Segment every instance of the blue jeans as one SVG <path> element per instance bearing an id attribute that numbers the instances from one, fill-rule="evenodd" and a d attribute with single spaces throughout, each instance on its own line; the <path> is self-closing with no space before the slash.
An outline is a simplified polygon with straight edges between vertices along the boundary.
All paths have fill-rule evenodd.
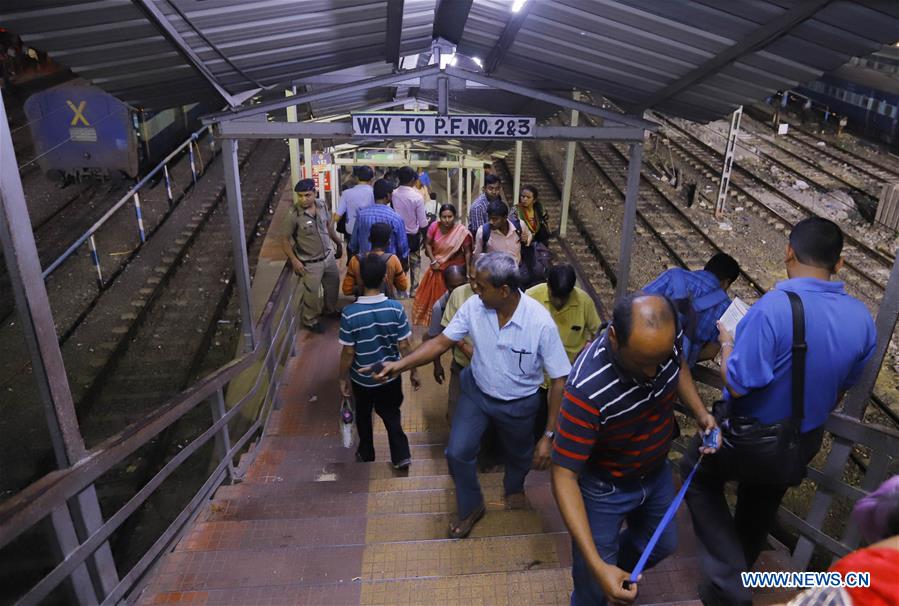
<path id="1" fill-rule="evenodd" d="M 476 385 L 470 368 L 465 368 L 460 375 L 460 392 L 453 419 L 446 454 L 449 470 L 454 479 L 459 519 L 465 519 L 483 503 L 483 497 L 477 475 L 477 460 L 482 438 L 489 421 L 493 421 L 499 435 L 506 457 L 504 488 L 506 495 L 524 492 L 524 479 L 530 469 L 534 449 L 533 434 L 533 424 L 539 405 L 539 396 L 536 390 L 533 395 L 520 399 L 509 401 L 500 400 L 483 393 Z"/>
<path id="2" fill-rule="evenodd" d="M 579 483 L 595 545 L 604 562 L 615 565 L 628 572 L 632 571 L 668 507 L 673 500 L 675 493 L 670 464 L 666 461 L 661 469 L 641 479 L 625 481 L 607 481 L 588 471 L 581 474 Z M 578 548 L 573 544 L 573 571 L 574 590 L 570 602 L 572 606 L 593 606 L 606 604 L 605 594 L 588 567 Z M 663 532 L 646 566 L 651 567 L 675 551 L 677 546 L 676 524 L 673 519 Z M 621 528 L 626 520 L 627 528 Z"/>

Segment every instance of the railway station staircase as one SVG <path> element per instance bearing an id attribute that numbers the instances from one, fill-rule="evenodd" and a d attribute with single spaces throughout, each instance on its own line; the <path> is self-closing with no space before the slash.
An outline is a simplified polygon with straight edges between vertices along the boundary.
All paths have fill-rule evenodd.
<path id="1" fill-rule="evenodd" d="M 407 474 L 399 474 L 390 465 L 386 434 L 379 418 L 374 421 L 377 460 L 372 463 L 356 463 L 353 452 L 340 446 L 338 419 L 339 402 L 337 374 L 339 351 L 336 320 L 327 320 L 324 335 L 300 331 L 280 388 L 278 403 L 258 444 L 239 462 L 239 483 L 220 486 L 179 540 L 150 573 L 137 604 L 306 605 L 393 604 L 540 605 L 569 604 L 571 543 L 551 493 L 548 472 L 531 471 L 526 484 L 528 507 L 522 510 L 504 509 L 501 472 L 480 474 L 488 512 L 466 540 L 448 540 L 446 532 L 456 507 L 453 486 L 444 455 L 449 429 L 446 417 L 446 386 L 435 383 L 430 365 L 419 370 L 423 388 L 415 393 L 404 375 L 403 425 L 411 442 L 413 462 Z M 701 604 L 695 597 L 699 575 L 695 541 L 685 506 L 678 512 L 679 552 L 643 575 L 638 602 L 642 604 Z M 548 194 L 544 200 L 555 220 L 558 203 L 530 151 L 523 156 L 523 173 Z M 279 247 L 263 246 L 261 265 L 278 274 L 284 259 Z M 761 569 L 784 569 L 787 560 L 785 552 L 766 551 L 760 560 Z M 787 602 L 783 594 L 758 595 L 757 604 Z M 413 345 L 421 339 L 420 329 L 415 330 Z M 583 244 L 571 243 L 581 257 Z M 556 254 L 565 253 L 553 243 Z"/>
<path id="2" fill-rule="evenodd" d="M 534 605 L 567 604 L 570 590 L 570 542 L 552 497 L 547 472 L 531 472 L 526 487 L 529 504 L 526 510 L 504 510 L 501 473 L 481 474 L 488 512 L 467 540 L 449 540 L 445 534 L 456 503 L 443 452 L 448 434 L 445 385 L 436 385 L 429 367 L 421 369 L 423 389 L 413 393 L 405 376 L 403 422 L 412 444 L 413 464 L 406 476 L 392 470 L 383 426 L 375 419 L 377 462 L 359 463 L 339 444 L 336 322 L 332 321 L 324 335 L 301 332 L 280 398 L 282 407 L 274 412 L 253 460 L 243 462 L 244 481 L 220 488 L 173 550 L 160 561 L 138 603 L 144 605 L 181 603 L 242 605 L 265 604 L 435 604 Z M 679 516 L 681 546 L 678 554 L 646 574 L 640 590 L 640 604 L 693 604 L 698 573 L 689 519 L 683 507 Z"/>

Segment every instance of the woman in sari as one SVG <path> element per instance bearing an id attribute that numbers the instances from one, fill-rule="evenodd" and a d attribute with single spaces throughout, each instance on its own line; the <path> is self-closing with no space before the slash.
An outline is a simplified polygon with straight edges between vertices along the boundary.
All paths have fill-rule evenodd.
<path id="1" fill-rule="evenodd" d="M 433 304 L 447 291 L 442 271 L 452 265 L 461 265 L 470 266 L 472 245 L 470 233 L 466 227 L 457 221 L 457 209 L 451 204 L 443 204 L 439 210 L 439 220 L 432 223 L 428 228 L 425 245 L 425 252 L 430 261 L 429 267 L 422 278 L 415 296 L 412 313 L 414 324 L 425 326 L 429 325 Z"/>
<path id="2" fill-rule="evenodd" d="M 550 235 L 550 231 L 547 214 L 539 200 L 538 190 L 532 185 L 524 185 L 521 190 L 519 201 L 516 208 L 521 227 L 522 251 L 521 267 L 525 270 L 524 281 L 527 287 L 532 286 L 545 280 L 545 272 L 548 267 L 550 256 L 547 246 Z"/>

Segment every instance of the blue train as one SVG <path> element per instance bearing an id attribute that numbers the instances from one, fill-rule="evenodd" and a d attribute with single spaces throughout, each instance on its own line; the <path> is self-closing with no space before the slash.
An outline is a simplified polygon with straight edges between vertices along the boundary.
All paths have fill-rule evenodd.
<path id="1" fill-rule="evenodd" d="M 206 110 L 198 104 L 151 112 L 135 109 L 100 89 L 74 80 L 34 94 L 25 101 L 24 108 L 31 132 L 38 163 L 43 173 L 53 180 L 80 180 L 86 178 L 134 178 L 163 159 L 169 152 L 199 127 L 199 116 Z"/>
<path id="2" fill-rule="evenodd" d="M 818 111 L 824 109 L 830 112 L 830 120 L 834 120 L 832 114 L 847 116 L 849 129 L 873 140 L 884 143 L 895 149 L 899 149 L 899 78 L 888 73 L 863 67 L 847 65 L 840 68 L 811 83 L 797 88 L 797 92 L 808 97 L 822 106 L 812 108 Z"/>

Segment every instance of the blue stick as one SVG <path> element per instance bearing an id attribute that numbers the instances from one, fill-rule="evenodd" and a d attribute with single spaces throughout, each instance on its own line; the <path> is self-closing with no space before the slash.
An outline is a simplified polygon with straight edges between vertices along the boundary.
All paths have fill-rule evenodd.
<path id="1" fill-rule="evenodd" d="M 632 572 L 629 581 L 632 583 L 636 583 L 656 545 L 662 533 L 666 527 L 671 521 L 675 515 L 679 506 L 683 499 L 691 481 L 697 470 L 702 460 L 703 455 L 700 456 L 667 510 Z"/>

